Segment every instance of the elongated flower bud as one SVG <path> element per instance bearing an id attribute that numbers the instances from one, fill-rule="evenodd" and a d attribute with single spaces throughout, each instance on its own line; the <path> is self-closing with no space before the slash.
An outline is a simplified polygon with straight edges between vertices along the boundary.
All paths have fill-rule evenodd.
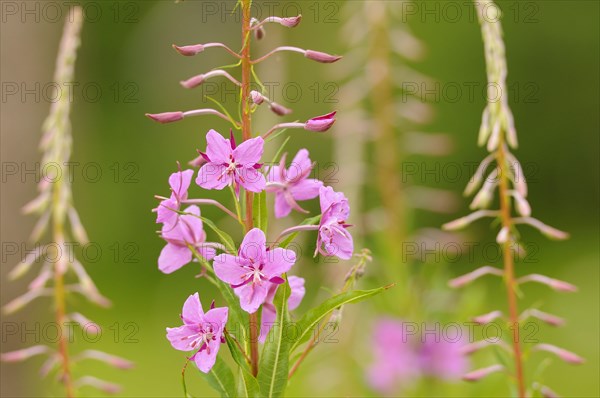
<path id="1" fill-rule="evenodd" d="M 324 63 L 333 63 L 338 61 L 343 57 L 341 56 L 332 55 L 322 52 L 310 50 L 306 50 L 304 54 L 306 58 L 319 62 Z"/>
<path id="2" fill-rule="evenodd" d="M 576 286 L 564 281 L 548 277 L 544 275 L 538 274 L 530 274 L 517 279 L 517 283 L 534 282 L 544 284 L 557 291 L 566 292 L 574 292 L 578 290 Z"/>
<path id="3" fill-rule="evenodd" d="M 481 218 L 488 217 L 495 217 L 499 214 L 497 211 L 487 210 L 478 210 L 468 215 L 452 221 L 442 225 L 442 229 L 450 231 L 458 230 L 464 228 L 473 222 Z"/>
<path id="4" fill-rule="evenodd" d="M 10 352 L 0 354 L 0 360 L 3 362 L 20 362 L 37 355 L 46 354 L 53 351 L 50 348 L 44 345 L 37 345 L 30 347 Z"/>
<path id="5" fill-rule="evenodd" d="M 504 367 L 501 365 L 497 364 L 488 367 L 479 369 L 466 374 L 463 376 L 463 380 L 471 382 L 474 382 L 484 378 L 491 374 L 503 371 Z"/>
<path id="6" fill-rule="evenodd" d="M 271 102 L 269 106 L 271 110 L 272 111 L 276 114 L 280 116 L 284 116 L 289 114 L 292 113 L 292 110 L 274 102 Z"/>
<path id="7" fill-rule="evenodd" d="M 521 218 L 515 218 L 514 221 L 515 224 L 527 224 L 539 230 L 543 234 L 550 239 L 557 240 L 564 240 L 569 238 L 569 234 L 563 231 L 557 229 L 545 224 L 539 220 L 531 217 L 523 217 Z"/>
<path id="8" fill-rule="evenodd" d="M 181 120 L 184 118 L 184 114 L 180 111 L 175 111 L 177 112 L 167 112 L 156 114 L 151 114 L 147 113 L 146 116 L 153 120 L 163 124 L 165 123 L 169 123 Z"/>
<path id="9" fill-rule="evenodd" d="M 257 105 L 261 105 L 265 100 L 265 97 L 260 93 L 258 91 L 252 90 L 250 93 L 251 98 L 253 103 Z"/>
<path id="10" fill-rule="evenodd" d="M 524 311 L 520 318 L 522 321 L 530 317 L 536 318 L 552 326 L 556 326 L 556 327 L 564 325 L 565 322 L 564 319 L 554 315 L 535 309 L 529 309 Z"/>
<path id="11" fill-rule="evenodd" d="M 499 318 L 503 317 L 503 313 L 498 310 L 496 310 L 489 313 L 478 316 L 473 318 L 473 321 L 481 325 L 490 323 Z"/>
<path id="12" fill-rule="evenodd" d="M 74 359 L 78 360 L 87 359 L 92 359 L 100 361 L 110 365 L 117 368 L 124 369 L 130 369 L 134 367 L 133 362 L 127 360 L 121 357 L 106 353 L 102 351 L 88 349 L 90 350 L 85 350 L 78 354 Z"/>
<path id="13" fill-rule="evenodd" d="M 502 227 L 497 236 L 496 240 L 498 244 L 503 244 L 509 241 L 510 237 L 510 228 L 508 227 Z"/>
<path id="14" fill-rule="evenodd" d="M 537 345 L 532 349 L 539 351 L 544 351 L 549 352 L 554 354 L 564 361 L 569 363 L 576 364 L 581 364 L 585 362 L 585 360 L 576 354 L 562 348 L 550 344 L 542 343 Z"/>
<path id="15" fill-rule="evenodd" d="M 466 285 L 483 276 L 488 275 L 502 276 L 503 274 L 502 270 L 499 269 L 492 266 L 483 266 L 471 272 L 456 278 L 449 281 L 449 286 L 455 288 L 461 287 Z"/>
<path id="16" fill-rule="evenodd" d="M 304 129 L 311 131 L 318 132 L 325 132 L 335 123 L 335 119 L 336 111 L 320 116 L 308 120 L 304 125 Z"/>
<path id="17" fill-rule="evenodd" d="M 202 84 L 205 80 L 205 75 L 203 74 L 199 74 L 188 79 L 180 82 L 181 86 L 189 89 L 194 88 Z"/>
<path id="18" fill-rule="evenodd" d="M 121 387 L 119 385 L 102 380 L 92 376 L 83 376 L 74 383 L 78 387 L 86 386 L 90 386 L 95 388 L 107 394 L 117 394 L 121 391 Z"/>
<path id="19" fill-rule="evenodd" d="M 189 45 L 185 46 L 178 46 L 174 44 L 171 46 L 178 52 L 182 55 L 187 56 L 193 56 L 203 51 L 204 51 L 205 47 L 203 44 Z"/>

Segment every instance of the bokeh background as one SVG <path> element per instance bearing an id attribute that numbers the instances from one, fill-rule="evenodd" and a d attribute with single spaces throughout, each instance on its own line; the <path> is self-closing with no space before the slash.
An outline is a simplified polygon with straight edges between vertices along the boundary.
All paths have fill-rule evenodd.
<path id="1" fill-rule="evenodd" d="M 176 170 L 175 160 L 185 163 L 195 157 L 209 127 L 225 132 L 228 127 L 218 119 L 195 118 L 165 127 L 151 122 L 143 113 L 192 109 L 211 104 L 202 95 L 207 94 L 235 107 L 235 94 L 228 85 L 229 96 L 203 90 L 185 91 L 178 81 L 232 61 L 224 51 L 212 50 L 193 58 L 182 58 L 171 49 L 171 43 L 187 44 L 217 41 L 239 48 L 239 31 L 232 1 L 187 1 L 177 4 L 170 1 L 83 2 L 88 13 L 76 70 L 77 81 L 73 109 L 74 161 L 82 163 L 74 177 L 74 200 L 92 242 L 102 250 L 85 264 L 102 292 L 113 300 L 113 307 L 105 311 L 74 297 L 68 304 L 106 327 L 98 343 L 77 342 L 73 350 L 92 347 L 120 355 L 136 362 L 136 368 L 122 373 L 101 364 L 81 363 L 75 371 L 122 383 L 122 396 L 176 396 L 181 394 L 180 372 L 185 357 L 172 349 L 165 338 L 164 327 L 177 325 L 181 304 L 190 293 L 199 291 L 202 297 L 219 297 L 206 281 L 195 279 L 192 265 L 167 277 L 157 270 L 157 257 L 164 243 L 155 235 L 154 194 L 168 195 L 167 176 Z M 581 289 L 575 294 L 558 294 L 544 287 L 528 286 L 522 302 L 568 318 L 567 326 L 556 330 L 542 324 L 535 336 L 585 356 L 586 364 L 574 368 L 557 360 L 545 371 L 544 380 L 564 396 L 599 396 L 598 185 L 599 89 L 599 4 L 593 0 L 501 2 L 509 71 L 508 82 L 520 143 L 517 155 L 525 166 L 535 216 L 572 234 L 567 242 L 549 242 L 530 230 L 524 230 L 523 239 L 534 249 L 528 262 L 518 263 L 518 274 L 539 272 L 572 282 Z M 419 242 L 417 230 L 434 228 L 467 212 L 468 200 L 442 195 L 443 214 L 414 209 L 407 199 L 402 211 L 404 238 L 392 235 L 378 189 L 374 142 L 380 135 L 365 127 L 356 156 L 344 148 L 358 149 L 345 134 L 344 122 L 357 116 L 356 98 L 345 91 L 355 76 L 378 72 L 354 63 L 326 66 L 310 62 L 295 53 L 273 57 L 258 69 L 263 80 L 276 83 L 273 99 L 294 109 L 294 116 L 301 120 L 336 109 L 342 111 L 333 134 L 290 133 L 289 153 L 306 146 L 333 186 L 353 186 L 357 243 L 372 250 L 374 260 L 360 286 L 372 287 L 397 280 L 398 286 L 373 301 L 347 307 L 335 344 L 320 344 L 288 387 L 290 396 L 378 396 L 368 385 L 364 372 L 371 359 L 371 323 L 380 316 L 392 316 L 417 322 L 463 322 L 481 313 L 506 306 L 501 282 L 488 278 L 462 291 L 451 292 L 445 281 L 492 260 L 479 248 L 453 259 L 449 255 L 408 257 L 402 242 Z M 390 32 L 410 29 L 423 45 L 421 56 L 410 62 L 392 52 L 395 102 L 403 107 L 401 82 L 426 82 L 428 108 L 414 110 L 428 115 L 417 124 L 396 123 L 390 143 L 400 153 L 396 178 L 410 177 L 402 187 L 423 186 L 461 194 L 473 165 L 486 155 L 475 143 L 484 104 L 485 69 L 480 31 L 472 9 L 463 2 L 425 1 L 386 15 Z M 5 252 L 5 242 L 25 243 L 35 220 L 20 214 L 20 207 L 35 195 L 34 176 L 6 174 L 5 164 L 17 164 L 20 170 L 31 169 L 40 156 L 37 150 L 40 127 L 51 105 L 42 91 L 52 79 L 56 52 L 63 24 L 46 2 L 2 2 L 1 36 L 2 111 L 1 116 L 2 198 L 1 202 L 2 278 L 1 303 L 6 303 L 25 289 L 27 281 L 9 283 L 5 275 L 22 254 Z M 369 39 L 352 43 L 350 19 L 364 31 L 364 2 L 326 1 L 255 2 L 258 15 L 266 18 L 269 7 L 288 17 L 301 11 L 304 21 L 294 30 L 269 25 L 266 39 L 254 48 L 258 55 L 277 45 L 287 44 L 339 54 L 356 53 L 358 45 L 373 46 Z M 295 272 L 307 279 L 308 292 L 299 313 L 320 301 L 341 284 L 350 263 L 313 262 L 311 238 L 301 243 L 306 253 Z M 37 380 L 41 357 L 17 365 L 2 364 L 1 391 L 3 396 L 50 396 L 62 393 L 51 380 Z M 397 394 L 428 396 L 507 396 L 506 378 L 496 375 L 476 384 L 427 380 Z M 5 324 L 13 322 L 31 327 L 51 321 L 51 304 L 41 299 L 17 315 L 3 316 L 2 352 L 33 344 L 37 335 L 4 336 Z M 444 133 L 452 144 L 443 144 L 442 157 L 408 154 L 401 143 L 414 130 L 431 134 Z M 495 232 L 483 221 L 458 237 L 433 234 L 441 239 L 491 243 Z M 189 390 L 196 396 L 214 395 L 192 368 L 188 373 Z M 277 120 L 264 109 L 256 113 L 256 128 L 262 132 Z M 15 82 L 40 94 L 9 95 L 6 84 Z M 471 359 L 473 368 L 494 363 L 493 354 L 484 352 Z M 236 227 L 211 208 L 202 211 L 228 228 Z M 532 375 L 543 356 L 533 354 L 527 370 Z M 458 165 L 459 175 L 448 177 L 444 172 Z M 378 110 L 366 105 L 361 112 L 367 116 Z M 16 3 L 17 15 L 5 7 L 6 3 Z M 271 224 L 271 234 L 288 224 Z M 210 192 L 209 196 L 226 200 L 228 195 Z M 400 259 L 389 245 L 396 239 Z M 286 95 L 284 82 L 296 83 Z M 359 173 L 344 172 L 360 163 Z M 94 396 L 96 391 L 83 389 L 81 395 Z M 474 84 L 474 96 L 469 97 L 469 84 Z M 420 74 L 403 74 L 407 67 Z M 64 16 L 68 9 L 56 1 Z"/>

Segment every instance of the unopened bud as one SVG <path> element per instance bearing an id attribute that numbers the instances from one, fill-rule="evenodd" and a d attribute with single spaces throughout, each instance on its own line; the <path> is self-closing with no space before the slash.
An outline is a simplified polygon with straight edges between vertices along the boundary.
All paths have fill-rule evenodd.
<path id="1" fill-rule="evenodd" d="M 310 119 L 305 123 L 304 128 L 307 130 L 317 132 L 325 132 L 335 123 L 335 119 L 336 111 L 320 116 Z"/>
<path id="2" fill-rule="evenodd" d="M 167 112 L 156 114 L 148 114 L 147 112 L 146 116 L 153 120 L 158 122 L 161 123 L 168 123 L 177 121 L 181 120 L 185 117 L 184 116 L 183 112 L 179 111 L 175 112 Z"/>
<path id="3" fill-rule="evenodd" d="M 502 312 L 498 310 L 489 313 L 478 316 L 474 318 L 473 319 L 474 322 L 481 325 L 488 324 L 499 318 L 503 316 Z"/>
<path id="4" fill-rule="evenodd" d="M 202 84 L 205 80 L 205 75 L 203 74 L 199 74 L 188 79 L 180 82 L 180 83 L 184 88 L 188 88 L 189 89 L 194 88 Z"/>
<path id="5" fill-rule="evenodd" d="M 18 362 L 23 361 L 34 356 L 48 353 L 52 351 L 49 347 L 42 345 L 38 345 L 15 351 L 0 354 L 0 360 L 3 362 Z"/>
<path id="6" fill-rule="evenodd" d="M 280 24 L 286 27 L 292 28 L 296 26 L 301 22 L 302 16 L 303 15 L 299 15 L 295 17 L 289 17 L 281 18 L 280 20 Z"/>
<path id="7" fill-rule="evenodd" d="M 253 103 L 257 105 L 261 105 L 264 102 L 265 98 L 262 94 L 257 91 L 253 90 L 250 93 L 251 99 Z"/>
<path id="8" fill-rule="evenodd" d="M 543 351 L 549 352 L 554 354 L 564 361 L 573 364 L 581 364 L 585 362 L 585 360 L 576 354 L 567 350 L 561 348 L 550 344 L 542 343 L 537 345 L 533 348 L 534 350 Z"/>
<path id="9" fill-rule="evenodd" d="M 304 54 L 306 58 L 319 62 L 324 63 L 332 63 L 336 62 L 342 58 L 342 56 L 331 55 L 323 52 L 316 51 L 310 50 L 306 50 Z"/>
<path id="10" fill-rule="evenodd" d="M 186 46 L 181 46 L 181 47 L 174 44 L 171 46 L 178 52 L 182 55 L 187 56 L 193 56 L 205 50 L 203 49 L 205 48 L 203 44 L 190 45 Z"/>
<path id="11" fill-rule="evenodd" d="M 292 113 L 292 110 L 274 102 L 271 102 L 269 106 L 271 110 L 272 111 L 276 114 L 280 116 L 284 116 L 289 114 Z"/>
<path id="12" fill-rule="evenodd" d="M 500 372 L 504 370 L 504 366 L 497 364 L 488 367 L 479 369 L 466 374 L 463 376 L 463 380 L 473 382 L 477 381 L 484 378 L 490 374 Z"/>

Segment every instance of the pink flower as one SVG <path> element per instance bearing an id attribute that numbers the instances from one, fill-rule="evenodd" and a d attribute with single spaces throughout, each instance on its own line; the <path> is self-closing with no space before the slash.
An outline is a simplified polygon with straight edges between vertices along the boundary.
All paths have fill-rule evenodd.
<path id="1" fill-rule="evenodd" d="M 269 288 L 266 300 L 263 306 L 261 318 L 261 328 L 259 336 L 259 342 L 264 343 L 268 334 L 276 319 L 276 310 L 273 304 L 273 301 L 278 285 L 272 284 Z M 304 279 L 296 276 L 289 276 L 288 281 L 291 291 L 291 293 L 288 299 L 288 310 L 294 310 L 299 306 L 305 294 Z"/>
<path id="2" fill-rule="evenodd" d="M 247 233 L 238 251 L 238 256 L 226 254 L 221 254 L 215 257 L 213 265 L 215 273 L 224 282 L 229 283 L 240 300 L 241 309 L 249 313 L 254 313 L 266 301 L 270 288 L 275 284 L 280 284 L 284 282 L 280 275 L 290 270 L 296 260 L 296 256 L 293 251 L 280 248 L 269 250 L 266 245 L 266 239 L 264 233 L 259 228 L 254 228 Z"/>
<path id="3" fill-rule="evenodd" d="M 323 132 L 328 130 L 335 122 L 335 116 L 337 112 L 336 111 L 320 116 L 309 119 L 304 125 L 304 129 L 311 131 L 318 132 Z"/>
<path id="4" fill-rule="evenodd" d="M 353 253 L 353 238 L 346 229 L 351 225 L 346 224 L 346 220 L 349 216 L 350 210 L 347 198 L 341 193 L 336 192 L 330 187 L 321 187 L 319 193 L 322 216 L 319 226 L 316 251 L 325 256 L 335 256 L 346 260 L 351 258 Z"/>
<path id="5" fill-rule="evenodd" d="M 235 139 L 231 133 L 231 139 L 226 139 L 214 130 L 210 130 L 206 135 L 207 146 L 206 153 L 201 153 L 207 162 L 199 171 L 196 182 L 201 188 L 221 190 L 225 187 L 233 184 L 238 195 L 240 186 L 251 192 L 260 192 L 264 190 L 266 183 L 265 177 L 258 171 L 262 166 L 259 162 L 263 152 L 264 140 L 260 137 L 247 140 L 236 147 Z"/>
<path id="6" fill-rule="evenodd" d="M 156 223 L 164 223 L 167 228 L 171 227 L 176 223 L 178 215 L 174 210 L 179 210 L 182 201 L 187 199 L 188 191 L 193 174 L 193 170 L 187 170 L 174 173 L 169 177 L 169 183 L 171 190 L 171 194 L 170 198 L 162 201 L 156 209 L 157 215 Z"/>
<path id="7" fill-rule="evenodd" d="M 419 348 L 419 357 L 421 370 L 423 374 L 445 380 L 459 380 L 467 370 L 469 365 L 467 358 L 463 353 L 464 342 L 462 338 L 455 338 L 451 339 L 440 332 L 439 334 L 423 333 L 421 344 Z"/>
<path id="8" fill-rule="evenodd" d="M 201 256 L 208 260 L 212 259 L 216 253 L 215 249 L 206 245 L 206 234 L 203 228 L 203 224 L 200 218 L 200 209 L 196 206 L 190 206 L 184 211 L 190 215 L 181 215 L 177 221 L 173 226 L 164 225 L 160 236 L 167 241 L 167 245 L 163 249 L 160 254 L 158 261 L 159 269 L 164 273 L 168 274 L 173 272 L 192 261 L 193 255 L 190 246 L 196 250 Z"/>
<path id="9" fill-rule="evenodd" d="M 313 165 L 309 157 L 309 152 L 305 149 L 301 149 L 296 155 L 288 169 L 285 168 L 285 154 L 281 159 L 279 166 L 273 166 L 268 176 L 269 182 L 266 188 L 267 192 L 275 192 L 275 216 L 278 218 L 286 217 L 290 213 L 292 208 L 301 212 L 307 213 L 307 211 L 301 208 L 296 201 L 313 199 L 319 195 L 319 190 L 323 183 L 316 179 L 309 179 L 308 177 L 312 170 Z"/>
<path id="10" fill-rule="evenodd" d="M 166 329 L 168 339 L 174 348 L 181 351 L 186 351 L 199 350 L 189 359 L 195 361 L 198 368 L 204 373 L 208 373 L 215 364 L 217 354 L 221 344 L 225 342 L 223 337 L 223 333 L 228 317 L 228 308 L 224 307 L 214 308 L 214 301 L 209 312 L 204 313 L 198 294 L 198 292 L 188 297 L 184 304 L 181 317 L 184 324 L 179 327 Z"/>

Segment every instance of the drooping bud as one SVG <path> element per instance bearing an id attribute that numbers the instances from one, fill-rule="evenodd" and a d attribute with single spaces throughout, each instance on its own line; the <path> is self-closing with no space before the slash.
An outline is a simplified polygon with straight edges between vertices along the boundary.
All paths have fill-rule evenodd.
<path id="1" fill-rule="evenodd" d="M 117 394 L 121 391 L 121 387 L 119 385 L 102 380 L 92 376 L 84 376 L 77 380 L 76 379 L 75 385 L 78 387 L 86 386 L 90 386 L 95 388 L 107 394 Z"/>
<path id="2" fill-rule="evenodd" d="M 499 142 L 500 142 L 501 128 L 500 122 L 497 121 L 494 125 L 492 129 L 492 131 L 487 144 L 487 149 L 490 153 L 497 149 Z"/>
<path id="3" fill-rule="evenodd" d="M 258 20 L 256 18 L 252 18 L 251 21 L 251 26 L 258 25 L 253 29 L 255 38 L 256 40 L 260 40 L 264 38 L 266 36 L 266 32 L 262 24 L 258 24 Z"/>
<path id="4" fill-rule="evenodd" d="M 325 132 L 335 123 L 335 119 L 336 111 L 320 116 L 308 120 L 304 125 L 304 129 L 311 131 L 318 132 Z"/>
<path id="5" fill-rule="evenodd" d="M 482 161 L 475 172 L 471 178 L 464 191 L 464 196 L 470 196 L 480 186 L 484 179 L 485 172 L 494 159 L 494 154 L 490 154 Z"/>
<path id="6" fill-rule="evenodd" d="M 502 227 L 496 238 L 497 243 L 499 244 L 503 244 L 509 241 L 510 233 L 510 228 L 505 226 L 506 227 Z"/>
<path id="7" fill-rule="evenodd" d="M 96 323 L 92 321 L 81 313 L 72 313 L 68 315 L 69 319 L 79 324 L 80 328 L 84 330 L 86 335 L 99 335 L 102 331 L 101 326 Z"/>
<path id="8" fill-rule="evenodd" d="M 522 216 L 527 217 L 531 216 L 531 208 L 527 200 L 517 191 L 513 191 L 512 194 L 515 200 L 515 206 L 518 213 Z"/>
<path id="9" fill-rule="evenodd" d="M 26 255 L 24 259 L 11 270 L 8 275 L 9 280 L 15 280 L 21 277 L 27 273 L 31 267 L 34 262 L 38 261 L 38 259 L 45 252 L 46 244 L 41 246 L 37 247 Z"/>
<path id="10" fill-rule="evenodd" d="M 292 110 L 281 105 L 275 102 L 271 102 L 269 105 L 270 110 L 276 114 L 280 116 L 284 116 L 289 114 L 292 113 Z"/>
<path id="11" fill-rule="evenodd" d="M 77 212 L 74 207 L 71 206 L 68 210 L 68 214 L 71 226 L 71 229 L 75 238 L 80 244 L 85 245 L 89 243 L 89 239 Z"/>
<path id="12" fill-rule="evenodd" d="M 471 372 L 464 375 L 462 379 L 466 381 L 474 382 L 486 377 L 491 374 L 503 371 L 504 367 L 501 365 L 497 364 L 488 367 L 479 369 Z"/>
<path id="13" fill-rule="evenodd" d="M 178 52 L 182 55 L 187 56 L 193 56 L 203 51 L 204 51 L 205 47 L 203 44 L 189 45 L 185 46 L 178 46 L 174 44 L 171 46 Z"/>
<path id="14" fill-rule="evenodd" d="M 464 228 L 473 222 L 481 218 L 486 217 L 495 217 L 499 214 L 497 211 L 489 210 L 478 210 L 468 215 L 444 224 L 442 226 L 443 230 L 451 231 L 458 230 Z"/>
<path id="15" fill-rule="evenodd" d="M 179 111 L 175 111 L 177 112 L 167 112 L 156 114 L 151 114 L 147 113 L 146 116 L 153 120 L 163 124 L 177 121 L 181 120 L 185 117 L 184 116 L 183 112 Z"/>
<path id="16" fill-rule="evenodd" d="M 202 84 L 205 80 L 205 75 L 203 74 L 199 74 L 188 79 L 180 82 L 181 86 L 185 88 L 191 89 L 196 87 Z"/>
<path id="17" fill-rule="evenodd" d="M 37 355 L 46 354 L 53 351 L 47 346 L 43 345 L 38 345 L 30 347 L 23 349 L 4 353 L 0 354 L 0 360 L 3 362 L 20 362 Z"/>
<path id="18" fill-rule="evenodd" d="M 470 206 L 471 209 L 485 208 L 489 206 L 493 198 L 493 192 L 498 183 L 498 167 L 491 172 L 485 180 L 483 186 L 480 190 L 475 196 Z"/>
<path id="19" fill-rule="evenodd" d="M 265 100 L 265 97 L 260 93 L 257 91 L 253 90 L 250 92 L 250 96 L 253 103 L 257 105 L 261 105 Z"/>
<path id="20" fill-rule="evenodd" d="M 535 282 L 543 284 L 557 291 L 564 292 L 575 292 L 579 289 L 576 286 L 564 281 L 548 277 L 544 275 L 538 274 L 530 274 L 517 279 L 517 283 Z"/>
<path id="21" fill-rule="evenodd" d="M 473 321 L 477 323 L 478 324 L 482 325 L 490 323 L 497 319 L 502 317 L 503 313 L 498 310 L 496 310 L 489 313 L 478 316 L 473 318 Z"/>
<path id="22" fill-rule="evenodd" d="M 531 309 L 524 311 L 520 318 L 522 320 L 526 319 L 529 317 L 533 317 L 538 319 L 552 326 L 561 326 L 565 323 L 564 319 L 554 315 L 535 309 Z"/>
<path id="23" fill-rule="evenodd" d="M 488 275 L 502 276 L 503 274 L 502 270 L 499 269 L 492 266 L 483 266 L 471 272 L 461 276 L 453 279 L 449 281 L 449 287 L 456 288 L 464 286 L 483 276 Z"/>
<path id="24" fill-rule="evenodd" d="M 316 51 L 310 50 L 306 50 L 304 54 L 306 58 L 319 62 L 324 63 L 332 63 L 336 62 L 342 58 L 342 56 L 331 55 L 323 52 Z"/>
<path id="25" fill-rule="evenodd" d="M 557 240 L 564 240 L 569 238 L 569 234 L 563 231 L 557 229 L 545 224 L 539 220 L 531 217 L 523 217 L 521 218 L 516 218 L 512 221 L 517 224 L 527 224 L 539 230 L 543 234 L 550 239 Z"/>
<path id="26" fill-rule="evenodd" d="M 532 349 L 539 351 L 544 351 L 549 352 L 554 354 L 564 361 L 573 364 L 581 364 L 585 362 L 585 360 L 576 354 L 562 348 L 550 344 L 542 343 L 537 345 Z"/>
<path id="27" fill-rule="evenodd" d="M 120 369 L 130 369 L 134 367 L 134 363 L 121 357 L 109 354 L 102 351 L 89 349 L 81 352 L 75 358 L 76 360 L 87 359 L 92 359 L 100 361 Z"/>
<path id="28" fill-rule="evenodd" d="M 288 17 L 280 18 L 279 23 L 284 26 L 290 28 L 296 27 L 301 21 L 303 15 L 299 15 L 295 17 Z"/>

